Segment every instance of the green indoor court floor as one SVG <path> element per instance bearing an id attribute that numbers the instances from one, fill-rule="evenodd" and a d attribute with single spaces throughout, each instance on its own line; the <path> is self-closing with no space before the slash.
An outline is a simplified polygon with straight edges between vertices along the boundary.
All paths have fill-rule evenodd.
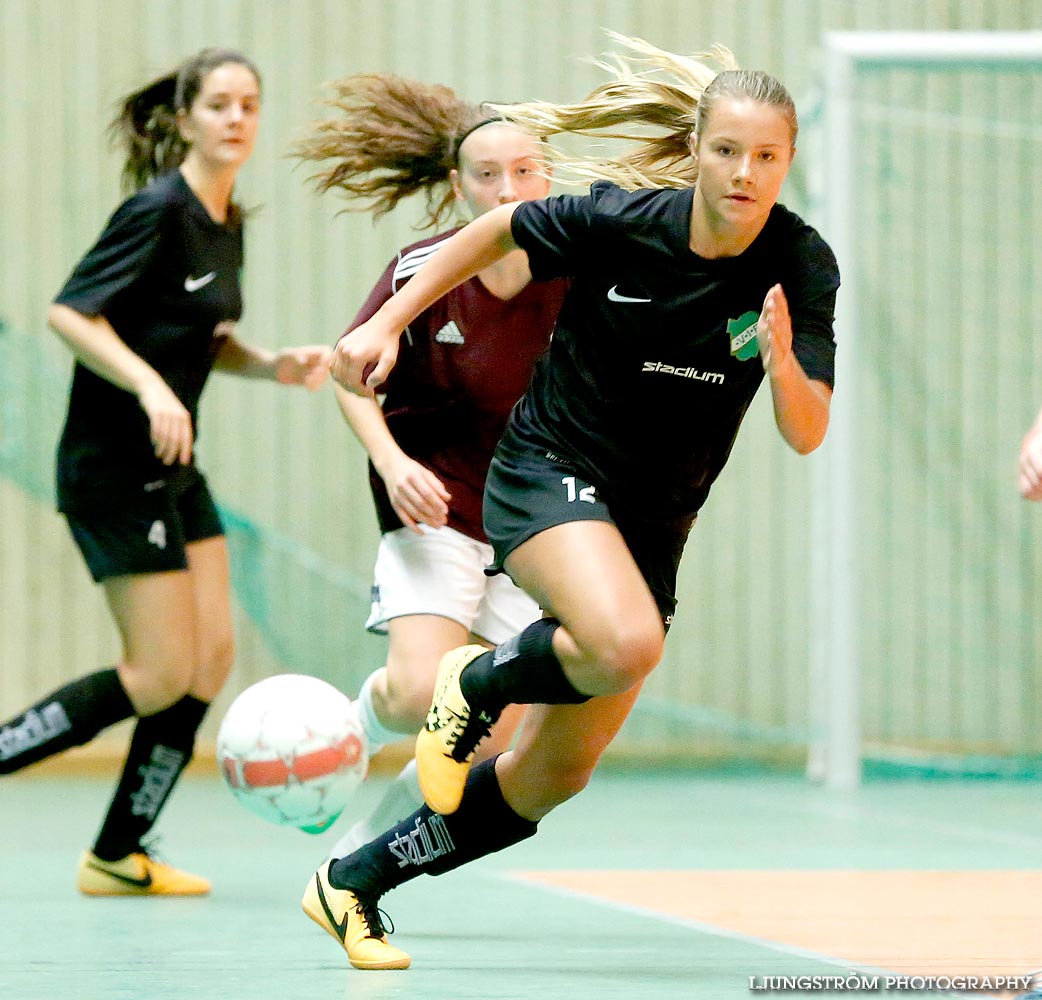
<path id="1" fill-rule="evenodd" d="M 1042 791 L 1032 782 L 875 781 L 850 794 L 833 793 L 792 775 L 679 771 L 603 770 L 583 794 L 550 816 L 534 839 L 446 876 L 415 880 L 385 897 L 383 906 L 398 927 L 392 941 L 413 955 L 413 967 L 401 973 L 351 970 L 337 944 L 304 916 L 298 903 L 306 882 L 343 827 L 316 838 L 266 825 L 241 809 L 216 778 L 188 776 L 159 823 L 164 857 L 214 880 L 213 896 L 201 899 L 90 899 L 77 895 L 72 882 L 79 853 L 89 842 L 106 806 L 111 780 L 26 773 L 0 782 L 0 994 L 6 1000 L 164 1000 L 194 996 L 223 1000 L 312 1000 L 320 998 L 455 1000 L 688 1000 L 768 997 L 766 977 L 865 977 L 867 995 L 943 996 L 946 990 L 885 991 L 883 975 L 1019 975 L 1042 966 Z M 383 778 L 373 778 L 352 803 L 362 810 L 381 792 Z"/>

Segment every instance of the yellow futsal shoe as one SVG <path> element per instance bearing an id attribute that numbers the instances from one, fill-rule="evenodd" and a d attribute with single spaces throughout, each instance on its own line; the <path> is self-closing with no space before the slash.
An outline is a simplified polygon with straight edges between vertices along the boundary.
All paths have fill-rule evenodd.
<path id="1" fill-rule="evenodd" d="M 426 802 L 431 809 L 441 814 L 450 814 L 456 811 L 460 803 L 475 750 L 481 739 L 487 736 L 496 719 L 483 711 L 474 712 L 461 690 L 459 680 L 463 669 L 479 656 L 490 650 L 480 645 L 468 645 L 450 651 L 441 659 L 436 680 L 433 701 L 424 726 L 416 740 L 415 755 L 419 785 Z"/>
<path id="2" fill-rule="evenodd" d="M 331 862 L 319 869 L 308 884 L 302 899 L 303 910 L 309 917 L 338 941 L 346 951 L 351 965 L 361 970 L 391 970 L 408 968 L 412 962 L 409 955 L 388 943 L 375 899 L 362 899 L 349 890 L 340 890 L 331 886 L 327 877 Z"/>
<path id="3" fill-rule="evenodd" d="M 80 860 L 76 882 L 79 892 L 93 896 L 196 896 L 209 894 L 212 884 L 206 879 L 174 868 L 156 860 L 144 852 L 135 852 L 115 862 L 103 861 L 90 851 L 85 851 Z"/>

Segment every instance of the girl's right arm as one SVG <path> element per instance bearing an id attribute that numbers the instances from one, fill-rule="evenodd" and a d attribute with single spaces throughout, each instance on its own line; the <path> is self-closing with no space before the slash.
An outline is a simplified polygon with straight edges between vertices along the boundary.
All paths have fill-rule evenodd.
<path id="1" fill-rule="evenodd" d="M 1022 441 L 1018 465 L 1018 484 L 1021 495 L 1026 499 L 1034 501 L 1042 500 L 1042 413 L 1041 411 Z"/>
<path id="2" fill-rule="evenodd" d="M 156 455 L 165 464 L 189 464 L 192 455 L 193 435 L 190 415 L 175 394 L 153 368 L 129 348 L 103 316 L 86 316 L 65 305 L 53 304 L 48 311 L 48 323 L 68 345 L 79 362 L 92 371 L 117 386 L 135 395 L 149 419 L 151 437 Z"/>
<path id="3" fill-rule="evenodd" d="M 511 218 L 519 203 L 509 203 L 487 212 L 452 236 L 408 282 L 401 290 L 387 300 L 375 315 L 339 341 L 334 350 L 329 369 L 335 381 L 351 392 L 361 396 L 374 397 L 374 388 L 385 381 L 396 361 L 399 335 L 417 316 L 453 288 L 475 275 L 517 248 L 511 233 Z"/>
<path id="4" fill-rule="evenodd" d="M 448 505 L 451 495 L 437 476 L 429 469 L 406 454 L 395 440 L 388 427 L 380 406 L 374 398 L 358 397 L 336 384 L 335 390 L 338 403 L 347 422 L 369 455 L 375 469 L 385 483 L 391 504 L 403 524 L 418 533 L 420 522 L 434 528 L 447 524 Z"/>

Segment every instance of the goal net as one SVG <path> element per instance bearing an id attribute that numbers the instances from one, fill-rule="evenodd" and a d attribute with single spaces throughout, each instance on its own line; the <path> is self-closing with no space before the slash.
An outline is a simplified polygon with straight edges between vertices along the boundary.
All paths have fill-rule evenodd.
<path id="1" fill-rule="evenodd" d="M 824 36 L 820 118 L 810 155 L 817 163 L 812 217 L 836 252 L 843 276 L 837 319 L 837 385 L 830 431 L 817 468 L 813 540 L 812 775 L 838 787 L 856 784 L 863 771 L 1036 777 L 1042 769 L 1042 509 L 1018 497 L 1015 472 L 1020 441 L 1042 403 L 1042 33 L 841 33 Z"/>

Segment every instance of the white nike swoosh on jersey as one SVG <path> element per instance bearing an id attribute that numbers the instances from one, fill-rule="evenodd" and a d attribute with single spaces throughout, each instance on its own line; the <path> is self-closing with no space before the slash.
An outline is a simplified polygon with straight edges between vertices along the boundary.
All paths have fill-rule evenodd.
<path id="1" fill-rule="evenodd" d="M 653 300 L 649 298 L 636 298 L 623 295 L 617 292 L 617 285 L 608 290 L 607 296 L 608 300 L 613 302 L 628 303 L 648 303 Z"/>
<path id="2" fill-rule="evenodd" d="M 198 278 L 186 277 L 184 284 L 184 289 L 188 292 L 193 292 L 200 289 L 216 278 L 216 271 L 212 271 Z"/>

